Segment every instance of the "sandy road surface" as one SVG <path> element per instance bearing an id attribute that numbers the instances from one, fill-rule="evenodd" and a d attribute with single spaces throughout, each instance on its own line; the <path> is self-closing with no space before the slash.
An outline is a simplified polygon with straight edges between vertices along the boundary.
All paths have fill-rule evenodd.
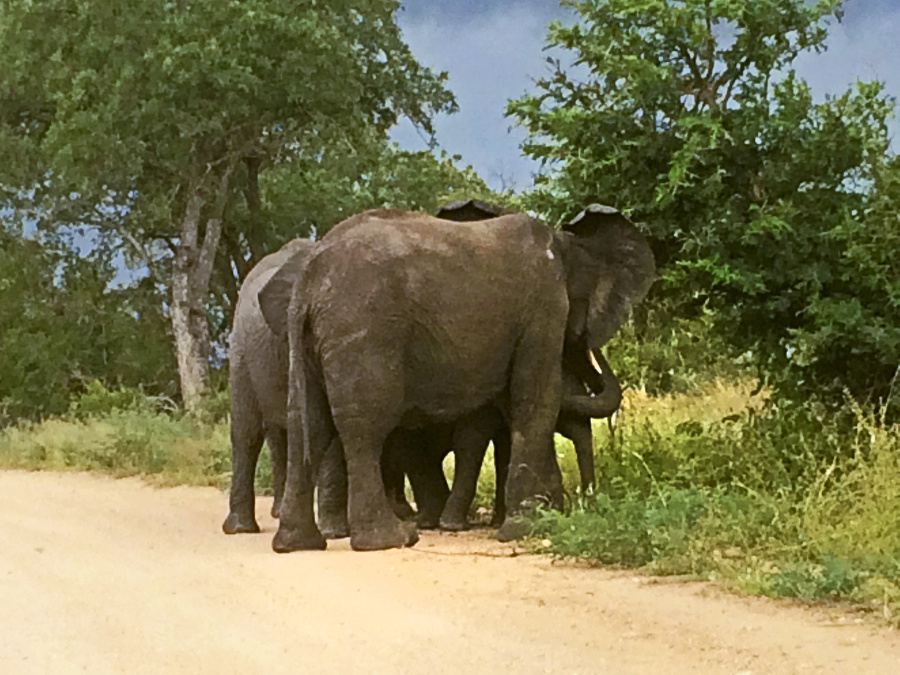
<path id="1" fill-rule="evenodd" d="M 350 551 L 345 539 L 324 552 L 275 555 L 270 549 L 273 521 L 263 518 L 264 534 L 227 537 L 218 530 L 226 509 L 225 495 L 213 489 L 153 489 L 136 480 L 116 480 L 80 474 L 0 472 L 0 673 L 227 673 L 250 672 L 335 673 L 740 673 L 900 673 L 900 634 L 859 625 L 841 625 L 824 610 L 804 610 L 762 600 L 731 597 L 706 584 L 655 584 L 626 573 L 573 568 L 530 556 L 509 557 L 511 549 L 476 533 L 461 536 L 426 534 L 415 549 L 363 554 Z"/>

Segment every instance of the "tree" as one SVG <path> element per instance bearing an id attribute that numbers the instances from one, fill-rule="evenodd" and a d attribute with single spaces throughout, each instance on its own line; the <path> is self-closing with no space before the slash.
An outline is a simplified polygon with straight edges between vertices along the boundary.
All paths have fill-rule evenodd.
<path id="1" fill-rule="evenodd" d="M 324 3 L 313 0 L 177 1 L 129 0 L 112 4 L 87 0 L 9 1 L 0 6 L 0 110 L 4 136 L 30 160 L 16 172 L 19 183 L 4 186 L 7 196 L 32 202 L 31 214 L 47 227 L 63 223 L 92 225 L 131 245 L 132 253 L 154 267 L 153 243 L 163 241 L 172 250 L 167 269 L 171 298 L 170 311 L 183 397 L 189 408 L 195 407 L 208 385 L 209 329 L 205 307 L 226 211 L 240 180 L 251 216 L 246 238 L 252 248 L 260 172 L 279 158 L 301 149 L 314 154 L 334 150 L 319 141 L 367 127 L 382 135 L 403 115 L 430 131 L 429 119 L 435 112 L 455 109 L 452 95 L 443 88 L 444 78 L 418 65 L 394 21 L 396 0 L 346 0 Z"/>
<path id="2" fill-rule="evenodd" d="M 535 191 L 523 197 L 528 206 L 557 221 L 571 212 L 571 205 L 597 201 L 619 206 L 647 227 L 664 277 L 654 292 L 658 304 L 666 301 L 680 317 L 714 309 L 735 351 L 753 350 L 771 373 L 790 367 L 807 391 L 848 387 L 858 397 L 885 395 L 899 356 L 861 335 L 879 329 L 871 322 L 855 331 L 825 317 L 831 300 L 851 298 L 867 310 L 856 314 L 869 320 L 898 296 L 883 284 L 874 296 L 866 285 L 881 274 L 863 275 L 865 254 L 854 244 L 865 231 L 872 187 L 888 154 L 886 123 L 894 104 L 878 83 L 858 83 L 854 90 L 817 104 L 790 66 L 800 52 L 825 49 L 827 17 L 841 18 L 841 0 L 594 0 L 565 2 L 580 14 L 573 26 L 550 25 L 548 43 L 574 53 L 575 70 L 554 59 L 552 75 L 537 82 L 539 92 L 508 103 L 508 113 L 530 132 L 523 150 L 545 164 Z M 848 359 L 879 354 L 862 368 L 847 368 Z M 851 319 L 843 303 L 843 324 Z"/>
<path id="3" fill-rule="evenodd" d="M 441 202 L 461 195 L 498 200 L 471 167 L 458 167 L 459 157 L 425 151 L 403 151 L 369 128 L 362 128 L 351 137 L 344 133 L 333 139 L 318 138 L 318 142 L 337 150 L 326 152 L 294 151 L 260 174 L 255 199 L 231 199 L 223 223 L 223 245 L 219 250 L 212 282 L 218 304 L 225 309 L 224 315 L 230 318 L 240 285 L 247 272 L 263 254 L 281 247 L 289 238 L 323 236 L 330 227 L 353 214 L 371 208 L 394 208 L 434 212 Z M 239 180 L 237 190 L 248 188 Z"/>
<path id="4" fill-rule="evenodd" d="M 72 394 L 79 393 L 89 381 L 98 380 L 111 387 L 140 387 L 149 394 L 173 395 L 176 376 L 160 291 L 147 279 L 126 287 L 110 287 L 116 268 L 101 254 L 82 257 L 58 242 L 46 242 L 23 236 L 14 228 L 0 223 L 0 342 L 0 427 L 19 418 L 34 418 L 65 412 Z"/>

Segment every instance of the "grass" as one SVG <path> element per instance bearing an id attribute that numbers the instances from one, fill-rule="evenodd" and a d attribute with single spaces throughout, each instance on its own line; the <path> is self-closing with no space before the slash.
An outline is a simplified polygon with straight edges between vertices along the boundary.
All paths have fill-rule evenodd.
<path id="1" fill-rule="evenodd" d="M 26 423 L 7 429 L 0 434 L 0 468 L 99 471 L 121 477 L 137 475 L 147 476 L 157 483 L 170 485 L 179 484 L 225 486 L 229 482 L 230 456 L 227 425 L 222 423 L 211 425 L 203 424 L 186 417 L 177 418 L 167 414 L 133 410 L 115 410 L 100 417 L 52 419 L 39 423 Z"/>
<path id="2" fill-rule="evenodd" d="M 847 602 L 870 609 L 893 625 L 900 625 L 900 429 L 885 424 L 885 410 L 866 411 L 849 404 L 845 416 L 826 415 L 817 404 L 781 405 L 751 396 L 749 387 L 714 383 L 696 394 L 654 398 L 630 394 L 614 434 L 599 429 L 595 442 L 599 479 L 598 491 L 584 496 L 574 491 L 566 512 L 542 511 L 534 519 L 534 549 L 553 555 L 635 567 L 659 574 L 687 574 L 724 581 L 752 594 Z M 558 444 L 569 481 L 576 475 L 565 443 Z"/>
<path id="3" fill-rule="evenodd" d="M 575 454 L 569 442 L 557 436 L 557 450 L 568 498 L 565 512 L 542 511 L 534 518 L 534 549 L 551 555 L 640 568 L 655 574 L 688 574 L 721 581 L 753 594 L 851 603 L 871 610 L 891 624 L 900 626 L 900 428 L 885 424 L 885 411 L 864 410 L 849 404 L 843 416 L 830 415 L 813 402 L 796 405 L 767 401 L 764 394 L 752 395 L 752 385 L 713 382 L 689 394 L 655 397 L 629 391 L 613 432 L 603 420 L 594 424 L 598 487 L 592 494 L 579 494 Z M 230 457 L 227 422 L 214 413 L 200 420 L 172 411 L 163 401 L 89 389 L 64 418 L 21 424 L 0 431 L 0 468 L 98 471 L 118 476 L 140 475 L 157 484 L 210 485 L 225 489 L 229 481 Z M 479 478 L 474 517 L 486 522 L 494 496 L 494 465 L 489 457 Z M 271 475 L 267 452 L 262 453 L 257 478 L 259 492 L 271 491 Z M 444 467 L 452 476 L 452 456 Z"/>

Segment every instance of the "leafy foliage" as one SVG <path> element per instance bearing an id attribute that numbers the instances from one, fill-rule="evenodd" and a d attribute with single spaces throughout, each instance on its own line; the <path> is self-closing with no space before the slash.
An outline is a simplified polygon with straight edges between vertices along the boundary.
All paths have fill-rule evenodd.
<path id="1" fill-rule="evenodd" d="M 896 280 L 897 222 L 896 160 L 889 155 L 885 122 L 895 106 L 878 83 L 860 83 L 851 91 L 815 104 L 809 88 L 790 68 L 801 51 L 824 49 L 826 17 L 841 17 L 841 0 L 752 2 L 748 0 L 568 0 L 581 19 L 572 26 L 550 25 L 548 43 L 570 51 L 577 67 L 568 69 L 555 60 L 553 74 L 537 83 L 539 92 L 508 103 L 508 113 L 531 133 L 522 150 L 545 164 L 535 192 L 522 196 L 528 206 L 556 221 L 570 214 L 572 204 L 599 202 L 620 206 L 647 228 L 664 277 L 653 293 L 677 317 L 688 320 L 712 310 L 736 354 L 753 349 L 759 365 L 795 385 L 794 393 L 820 391 L 839 401 L 846 386 L 858 398 L 886 396 L 900 357 L 898 302 Z"/>
<path id="2" fill-rule="evenodd" d="M 576 495 L 566 512 L 541 511 L 534 520 L 534 548 L 553 555 L 645 568 L 654 573 L 687 574 L 730 580 L 753 593 L 810 599 L 827 598 L 861 602 L 896 624 L 900 601 L 900 429 L 885 423 L 888 410 L 866 411 L 856 406 L 853 421 L 832 415 L 819 403 L 798 404 L 779 400 L 732 410 L 727 389 L 713 389 L 706 393 L 650 399 L 630 395 L 611 443 L 597 445 L 598 491 Z M 568 485 L 577 484 L 574 462 L 561 462 Z"/>
<path id="3" fill-rule="evenodd" d="M 109 287 L 116 270 L 109 260 L 101 255 L 90 257 L 80 256 L 65 247 L 23 237 L 0 224 L 0 354 L 0 426 L 21 417 L 31 418 L 66 412 L 70 397 L 96 378 L 114 386 L 142 387 L 149 392 L 173 395 L 175 372 L 170 346 L 170 340 L 159 291 L 146 280 L 126 289 Z"/>
<path id="4" fill-rule="evenodd" d="M 325 3 L 314 0 L 252 0 L 245 2 L 157 2 L 153 0 L 101 3 L 84 0 L 13 1 L 0 5 L 0 139 L 10 142 L 12 167 L 0 169 L 2 194 L 45 230 L 69 225 L 98 227 L 107 246 L 127 249 L 132 260 L 147 265 L 158 282 L 170 287 L 173 330 L 183 386 L 191 407 L 208 383 L 209 330 L 202 314 L 218 253 L 219 286 L 234 292 L 230 262 L 241 272 L 270 249 L 258 211 L 260 173 L 293 157 L 312 158 L 342 152 L 360 134 L 384 141 L 387 130 L 403 115 L 430 134 L 433 114 L 456 109 L 452 94 L 444 88 L 445 77 L 419 65 L 394 22 L 397 0 L 347 0 Z M 231 237 L 221 242 L 222 221 L 234 212 L 228 205 L 242 198 L 251 217 L 230 221 Z"/>

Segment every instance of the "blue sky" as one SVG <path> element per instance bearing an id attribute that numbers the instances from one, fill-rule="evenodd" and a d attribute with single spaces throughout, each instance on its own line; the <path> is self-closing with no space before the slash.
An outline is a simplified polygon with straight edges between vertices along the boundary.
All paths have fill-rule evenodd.
<path id="1" fill-rule="evenodd" d="M 546 25 L 552 18 L 568 18 L 570 10 L 560 8 L 557 0 L 402 0 L 404 6 L 397 19 L 411 48 L 422 63 L 449 73 L 449 85 L 459 101 L 460 111 L 454 115 L 440 117 L 436 123 L 439 144 L 449 152 L 461 154 L 494 189 L 511 185 L 519 189 L 530 187 L 536 164 L 520 155 L 519 145 L 525 136 L 520 129 L 511 129 L 511 121 L 502 115 L 507 100 L 534 90 L 533 80 L 546 73 L 543 49 Z M 848 0 L 843 23 L 832 25 L 825 54 L 802 56 L 796 65 L 800 75 L 810 83 L 817 98 L 845 91 L 856 79 L 885 81 L 888 92 L 900 99 L 900 9 L 900 0 Z M 403 146 L 413 149 L 426 147 L 424 142 L 407 122 L 396 127 L 391 136 Z M 900 137 L 900 125 L 895 121 L 892 126 L 893 137 Z"/>

